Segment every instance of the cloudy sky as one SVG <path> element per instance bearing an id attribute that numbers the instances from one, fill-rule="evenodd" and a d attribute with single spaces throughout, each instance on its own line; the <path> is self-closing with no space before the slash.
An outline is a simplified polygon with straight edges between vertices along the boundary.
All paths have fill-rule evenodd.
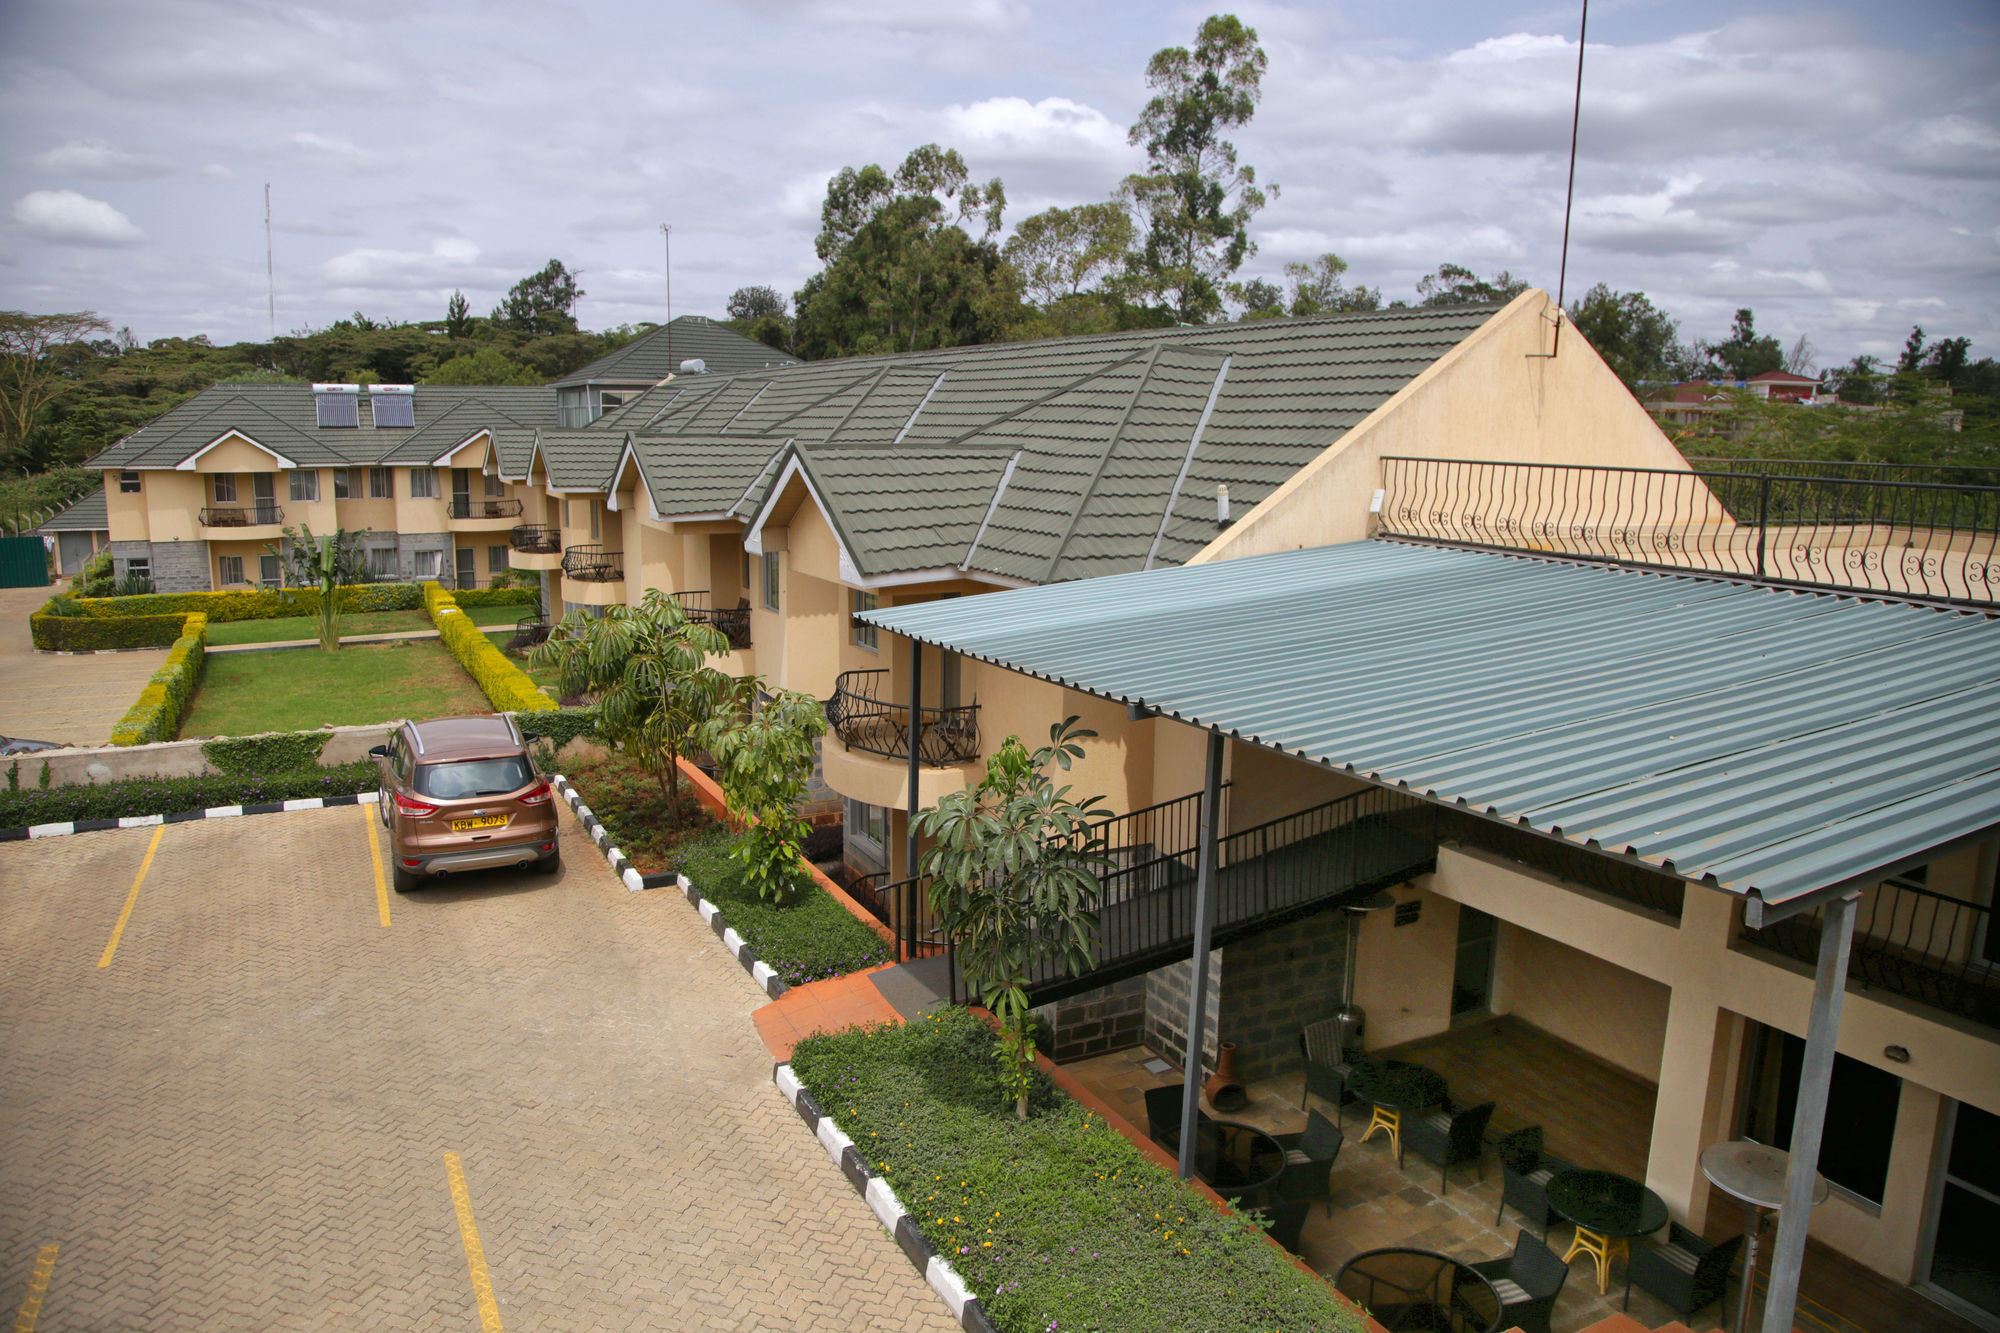
<path id="1" fill-rule="evenodd" d="M 1146 96 L 1142 69 L 1154 49 L 1188 42 L 1210 6 L 1041 0 L 741 0 L 568 4 L 545 0 L 342 0 L 0 0 L 0 307 L 97 311 L 143 338 L 202 332 L 221 342 L 268 335 L 263 193 L 271 185 L 278 329 L 322 325 L 357 308 L 377 318 L 438 318 L 455 287 L 481 312 L 552 255 L 581 272 L 587 328 L 664 315 L 662 222 L 673 224 L 674 311 L 717 313 L 738 286 L 764 282 L 789 293 L 816 268 L 811 245 L 826 178 L 843 165 L 896 161 L 925 141 L 958 147 L 976 176 L 1006 180 L 1010 216 L 1107 197 L 1142 160 L 1124 139 Z M 1736 306 L 1754 307 L 1761 332 L 1810 337 L 1822 365 L 1898 350 L 1912 323 L 2000 356 L 2000 11 L 1994 0 L 1905 0 L 1899 4 L 1598 0 L 1591 17 L 1568 287 L 1643 289 L 1693 336 L 1722 337 Z M 1239 4 L 1270 54 L 1263 106 L 1236 142 L 1280 196 L 1255 222 L 1250 277 L 1332 249 L 1351 263 L 1350 277 L 1404 297 L 1441 260 L 1557 286 L 1577 22 L 1574 0 L 1517 8 L 1508 0 Z"/>

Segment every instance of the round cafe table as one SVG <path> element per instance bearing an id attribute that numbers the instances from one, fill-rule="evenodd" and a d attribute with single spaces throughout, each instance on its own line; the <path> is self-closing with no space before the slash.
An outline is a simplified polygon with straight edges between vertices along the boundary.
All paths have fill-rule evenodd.
<path id="1" fill-rule="evenodd" d="M 1757 1265 L 1760 1236 L 1768 1212 L 1781 1211 L 1785 1198 L 1790 1155 L 1783 1150 L 1745 1140 L 1715 1143 L 1702 1151 L 1699 1160 L 1703 1173 L 1719 1190 L 1745 1203 L 1748 1216 L 1744 1265 L 1734 1329 L 1746 1330 L 1751 1290 Z M 1815 1173 L 1814 1205 L 1827 1199 L 1830 1188 L 1824 1176 Z"/>
<path id="2" fill-rule="evenodd" d="M 1435 1072 L 1417 1065 L 1399 1061 L 1369 1061 L 1356 1065 L 1348 1085 L 1355 1095 L 1372 1104 L 1373 1112 L 1369 1125 L 1359 1141 L 1364 1143 L 1378 1130 L 1386 1132 L 1400 1168 L 1404 1157 L 1399 1133 L 1404 1112 L 1420 1112 L 1444 1100 L 1447 1092 L 1447 1082 Z"/>
<path id="3" fill-rule="evenodd" d="M 1436 1252 L 1403 1248 L 1385 1248 L 1360 1253 L 1344 1264 L 1335 1277 L 1335 1289 L 1363 1308 L 1388 1333 L 1488 1333 L 1500 1328 L 1504 1311 L 1499 1294 L 1486 1277 L 1463 1261 Z"/>
<path id="4" fill-rule="evenodd" d="M 1601 1295 L 1608 1290 L 1608 1274 L 1613 1251 L 1626 1255 L 1630 1238 L 1653 1233 L 1666 1225 L 1670 1217 L 1663 1199 L 1640 1182 L 1608 1171 L 1573 1169 L 1556 1173 L 1545 1186 L 1549 1208 L 1577 1227 L 1575 1238 L 1562 1260 L 1567 1264 L 1578 1253 L 1588 1254 L 1595 1262 Z"/>

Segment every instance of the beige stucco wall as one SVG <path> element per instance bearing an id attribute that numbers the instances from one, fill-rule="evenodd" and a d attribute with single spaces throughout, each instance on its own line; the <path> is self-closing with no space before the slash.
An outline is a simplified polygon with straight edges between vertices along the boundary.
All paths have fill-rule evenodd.
<path id="1" fill-rule="evenodd" d="M 1558 355 L 1550 359 L 1555 303 L 1546 292 L 1530 288 L 1429 367 L 1195 556 L 1190 563 L 1271 553 L 1362 539 L 1370 534 L 1369 500 L 1382 483 L 1380 459 L 1386 455 L 1685 469 L 1685 460 L 1584 338 L 1566 330 Z"/>
<path id="2" fill-rule="evenodd" d="M 1415 923 L 1397 926 L 1393 910 L 1374 911 L 1361 916 L 1356 951 L 1354 998 L 1367 1015 L 1366 1048 L 1376 1050 L 1444 1031 L 1450 1026 L 1451 985 L 1455 967 L 1459 909 L 1454 901 L 1421 891 L 1417 885 L 1404 884 L 1390 890 L 1397 903 L 1421 902 L 1420 915 Z"/>
<path id="3" fill-rule="evenodd" d="M 1496 961 L 1496 981 L 1502 989 L 1493 1007 L 1496 1012 L 1509 1013 L 1649 1083 L 1658 1083 L 1671 992 L 1665 985 L 1527 929 L 1505 924 L 1500 931 Z"/>
<path id="4" fill-rule="evenodd" d="M 170 482 L 175 474 L 156 471 L 142 471 L 137 474 L 141 480 L 141 490 L 135 493 L 122 492 L 119 486 L 120 470 L 113 469 L 102 472 L 110 539 L 115 541 L 148 540 L 150 535 L 149 509 L 157 490 Z"/>

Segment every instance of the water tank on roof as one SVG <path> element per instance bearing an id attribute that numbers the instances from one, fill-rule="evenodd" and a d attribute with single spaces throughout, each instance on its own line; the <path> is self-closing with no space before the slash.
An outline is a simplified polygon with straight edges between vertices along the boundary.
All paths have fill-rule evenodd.
<path id="1" fill-rule="evenodd" d="M 705 361 L 700 358 L 688 358 L 680 362 L 679 372 L 683 374 L 697 374 L 706 373 Z"/>

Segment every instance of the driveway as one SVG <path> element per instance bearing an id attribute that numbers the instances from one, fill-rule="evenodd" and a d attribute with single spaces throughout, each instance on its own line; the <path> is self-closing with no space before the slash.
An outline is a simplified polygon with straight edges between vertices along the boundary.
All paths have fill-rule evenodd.
<path id="1" fill-rule="evenodd" d="M 676 894 L 626 892 L 564 812 L 565 871 L 557 878 L 507 873 L 405 896 L 379 890 L 365 806 L 0 843 L 0 1308 L 38 1313 L 42 1329 L 952 1329 L 952 1321 L 770 1083 L 770 1063 L 749 1016 L 765 998 Z"/>
<path id="2" fill-rule="evenodd" d="M 0 681 L 0 734 L 83 745 L 108 745 L 113 725 L 125 714 L 151 675 L 165 663 L 166 648 L 107 654 L 62 656 L 34 651 L 28 617 L 58 591 L 57 587 L 0 589 Z"/>

